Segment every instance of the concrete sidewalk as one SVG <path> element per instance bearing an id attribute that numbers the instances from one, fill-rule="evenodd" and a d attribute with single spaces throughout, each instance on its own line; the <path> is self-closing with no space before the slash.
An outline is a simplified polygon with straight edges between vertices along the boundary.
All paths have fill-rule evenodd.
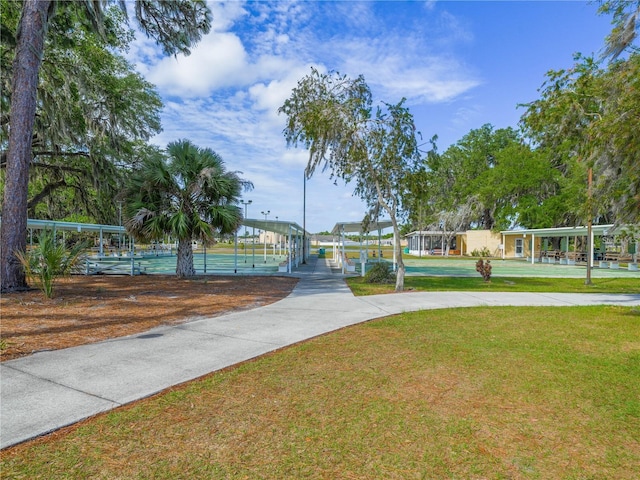
<path id="1" fill-rule="evenodd" d="M 116 407 L 151 395 L 172 386 L 286 346 L 363 321 L 407 311 L 456 307 L 512 305 L 521 306 L 561 306 L 607 304 L 640 306 L 640 295 L 563 294 L 450 292 L 410 292 L 401 294 L 354 297 L 341 276 L 331 273 L 329 261 L 313 258 L 294 273 L 301 281 L 287 298 L 265 307 L 194 321 L 176 326 L 158 328 L 144 333 L 62 350 L 38 353 L 0 364 L 0 449 L 47 433 Z"/>

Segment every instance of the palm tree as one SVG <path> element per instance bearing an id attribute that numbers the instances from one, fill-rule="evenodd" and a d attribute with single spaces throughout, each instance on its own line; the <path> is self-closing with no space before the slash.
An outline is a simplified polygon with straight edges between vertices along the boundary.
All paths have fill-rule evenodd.
<path id="1" fill-rule="evenodd" d="M 1 288 L 3 292 L 26 288 L 25 272 L 16 255 L 26 249 L 28 181 L 29 166 L 32 160 L 31 148 L 37 101 L 38 80 L 44 49 L 47 27 L 57 8 L 78 8 L 96 30 L 102 32 L 102 8 L 109 3 L 118 3 L 125 10 L 125 0 L 84 0 L 80 2 L 66 2 L 59 0 L 24 0 L 17 34 L 13 72 L 6 174 L 0 233 L 0 266 Z M 136 18 L 143 31 L 159 43 L 166 54 L 189 53 L 189 48 L 211 29 L 211 13 L 204 0 L 136 0 L 134 9 Z"/>
<path id="2" fill-rule="evenodd" d="M 238 205 L 242 190 L 253 188 L 251 182 L 241 179 L 236 172 L 227 171 L 221 157 L 211 149 L 202 149 L 187 140 L 181 140 L 168 144 L 165 156 L 160 154 L 143 161 L 142 166 L 132 174 L 124 194 L 125 208 L 125 225 L 128 231 L 137 238 L 148 241 L 160 239 L 167 234 L 178 240 L 176 276 L 187 277 L 195 275 L 192 247 L 192 240 L 212 241 L 215 233 L 226 234 L 235 232 L 243 220 L 242 210 Z"/>

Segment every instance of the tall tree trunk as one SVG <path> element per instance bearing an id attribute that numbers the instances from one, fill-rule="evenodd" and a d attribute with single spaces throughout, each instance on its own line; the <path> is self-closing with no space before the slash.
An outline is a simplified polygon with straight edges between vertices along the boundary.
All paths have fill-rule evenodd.
<path id="1" fill-rule="evenodd" d="M 27 288 L 25 273 L 15 254 L 26 249 L 28 182 L 29 167 L 32 157 L 31 145 L 36 109 L 39 72 L 44 50 L 44 42 L 49 14 L 52 10 L 52 1 L 24 0 L 17 38 L 16 53 L 13 66 L 13 77 L 10 118 L 9 142 L 7 156 L 6 179 L 2 212 L 2 223 L 0 228 L 1 290 L 5 292 Z"/>
<path id="2" fill-rule="evenodd" d="M 176 270 L 176 275 L 179 277 L 190 277 L 196 274 L 194 266 L 193 251 L 191 239 L 181 239 L 178 243 Z"/>
<path id="3" fill-rule="evenodd" d="M 391 214 L 391 219 L 393 227 L 395 240 L 394 247 L 396 258 L 397 267 L 395 291 L 398 292 L 402 292 L 404 289 L 405 267 L 402 256 L 401 237 L 399 233 L 399 229 L 395 215 Z"/>

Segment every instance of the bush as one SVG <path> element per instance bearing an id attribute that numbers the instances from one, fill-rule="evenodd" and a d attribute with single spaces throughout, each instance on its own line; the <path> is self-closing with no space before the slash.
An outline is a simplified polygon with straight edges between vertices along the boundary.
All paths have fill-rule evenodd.
<path id="1" fill-rule="evenodd" d="M 26 252 L 18 252 L 16 255 L 23 266 L 27 277 L 30 281 L 34 282 L 47 298 L 53 298 L 54 284 L 59 277 L 69 275 L 75 266 L 79 263 L 80 255 L 85 247 L 85 243 L 79 243 L 69 250 L 67 250 L 62 242 L 56 243 L 54 232 L 45 229 L 40 235 L 38 246 L 31 250 Z"/>
<path id="2" fill-rule="evenodd" d="M 372 264 L 371 268 L 365 273 L 364 279 L 365 283 L 395 283 L 395 274 L 392 269 L 391 264 L 387 262 L 378 262 L 373 264 Z"/>
<path id="3" fill-rule="evenodd" d="M 471 252 L 471 256 L 476 257 L 487 257 L 491 256 L 491 253 L 487 247 L 485 246 L 486 247 L 482 247 L 482 249 L 478 250 L 479 249 L 475 249 Z"/>
<path id="4" fill-rule="evenodd" d="M 481 258 L 476 264 L 476 270 L 480 273 L 483 278 L 484 282 L 489 282 L 491 277 L 492 267 L 489 260 L 488 259 L 485 263 Z"/>

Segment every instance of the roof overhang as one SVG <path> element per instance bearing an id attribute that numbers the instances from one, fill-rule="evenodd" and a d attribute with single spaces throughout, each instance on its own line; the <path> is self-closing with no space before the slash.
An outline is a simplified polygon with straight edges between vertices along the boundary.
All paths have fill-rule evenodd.
<path id="1" fill-rule="evenodd" d="M 445 233 L 441 230 L 430 230 L 428 231 L 414 231 L 409 233 L 405 235 L 405 237 L 422 236 L 441 236 Z M 455 232 L 455 235 L 463 235 L 467 232 Z"/>
<path id="2" fill-rule="evenodd" d="M 300 234 L 304 233 L 304 229 L 297 224 L 288 221 L 272 220 L 244 219 L 242 225 L 246 227 L 250 227 L 258 229 L 283 235 L 288 235 L 291 233 L 296 234 Z M 307 231 L 306 233 L 307 237 L 309 234 Z"/>
<path id="3" fill-rule="evenodd" d="M 375 231 L 381 231 L 388 228 L 393 226 L 392 220 L 381 220 L 381 221 L 369 223 L 368 227 L 368 231 L 364 231 L 364 227 L 363 222 L 340 222 L 336 223 L 332 231 L 332 235 L 339 235 L 342 233 L 367 233 Z"/>
<path id="4" fill-rule="evenodd" d="M 501 235 L 510 236 L 517 235 L 521 236 L 526 235 L 532 235 L 546 237 L 587 236 L 588 234 L 588 226 L 577 226 L 575 227 L 560 227 L 554 228 L 532 229 L 501 231 Z M 619 226 L 617 227 L 613 224 L 609 224 L 605 225 L 594 225 L 591 227 L 594 236 L 603 236 L 619 234 L 625 231 L 625 226 Z"/>
<path id="5" fill-rule="evenodd" d="M 35 230 L 52 229 L 65 231 L 86 232 L 120 233 L 127 233 L 123 226 L 112 225 L 90 224 L 73 222 L 57 221 L 50 220 L 28 219 L 27 222 L 27 228 Z"/>
<path id="6" fill-rule="evenodd" d="M 88 232 L 119 233 L 126 233 L 125 226 L 94 224 L 47 220 L 31 219 L 27 219 L 27 228 L 35 230 L 52 229 L 63 231 Z M 260 229 L 284 235 L 288 235 L 290 232 L 295 233 L 301 233 L 304 229 L 295 223 L 285 221 L 245 219 L 243 225 Z"/>

